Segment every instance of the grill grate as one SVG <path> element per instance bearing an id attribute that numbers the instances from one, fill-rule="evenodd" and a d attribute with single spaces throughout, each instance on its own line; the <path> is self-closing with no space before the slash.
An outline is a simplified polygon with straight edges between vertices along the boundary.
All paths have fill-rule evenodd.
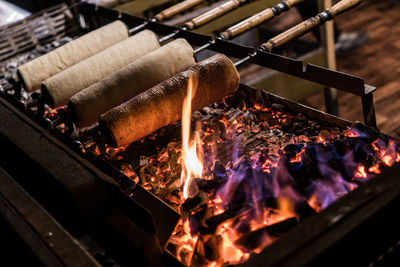
<path id="1" fill-rule="evenodd" d="M 61 4 L 37 13 L 17 22 L 4 26 L 0 30 L 0 61 L 3 61 L 25 51 L 31 50 L 38 46 L 54 41 L 58 41 L 67 34 L 77 30 L 77 25 L 72 22 L 73 15 L 67 5 Z"/>

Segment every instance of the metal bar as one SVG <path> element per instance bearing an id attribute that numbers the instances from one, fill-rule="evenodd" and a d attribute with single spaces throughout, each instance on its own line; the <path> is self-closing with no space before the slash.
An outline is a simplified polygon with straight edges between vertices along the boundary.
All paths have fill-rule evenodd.
<path id="1" fill-rule="evenodd" d="M 377 128 L 377 125 L 375 111 L 373 96 L 372 92 L 362 96 L 362 105 L 364 121 L 365 125 L 371 126 L 372 127 Z"/>
<path id="2" fill-rule="evenodd" d="M 334 33 L 334 28 L 333 21 L 327 21 L 324 25 L 320 26 L 321 38 L 321 43 L 324 48 L 327 64 L 328 69 L 336 70 L 335 46 Z M 339 115 L 338 104 L 338 95 L 337 91 L 333 88 L 325 87 L 324 90 L 326 112 L 335 115 Z M 332 0 L 319 0 L 318 3 L 320 7 L 320 11 L 332 7 Z"/>

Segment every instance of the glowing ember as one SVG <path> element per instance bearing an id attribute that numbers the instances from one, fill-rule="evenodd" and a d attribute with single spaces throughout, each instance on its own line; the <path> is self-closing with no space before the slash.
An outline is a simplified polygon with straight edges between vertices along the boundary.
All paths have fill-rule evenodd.
<path id="1" fill-rule="evenodd" d="M 365 178 L 363 179 L 367 178 L 367 174 L 365 168 L 365 166 L 360 166 L 362 165 L 358 166 L 358 168 L 354 176 L 356 178 Z"/>
<path id="2" fill-rule="evenodd" d="M 394 158 L 393 160 L 392 156 L 388 155 L 386 155 L 382 157 L 382 161 L 384 162 L 386 166 L 392 166 L 394 162 Z"/>
<path id="3" fill-rule="evenodd" d="M 377 165 L 375 165 L 369 168 L 368 171 L 371 173 L 379 174 L 381 172 L 379 168 L 379 167 L 378 163 Z"/>
<path id="4" fill-rule="evenodd" d="M 138 171 L 136 175 L 130 167 L 133 161 L 125 160 L 138 149 L 133 146 L 114 153 L 107 149 L 107 154 L 126 175 L 138 180 L 141 185 L 164 200 L 181 213 L 182 218 L 169 240 L 167 249 L 187 266 L 219 266 L 242 263 L 254 253 L 258 253 L 302 221 L 326 208 L 339 198 L 355 189 L 361 184 L 400 160 L 399 144 L 368 131 L 367 127 L 356 124 L 351 128 L 344 129 L 323 126 L 302 114 L 286 110 L 284 106 L 274 103 L 252 105 L 244 100 L 240 94 L 204 108 L 199 112 L 191 113 L 191 101 L 196 89 L 196 81 L 191 79 L 183 108 L 182 131 L 182 144 L 178 139 L 170 138 L 168 144 L 160 147 L 159 138 L 169 136 L 173 131 L 163 129 L 140 141 L 145 147 L 159 147 L 153 157 L 140 154 Z M 191 117 L 197 121 L 196 128 L 191 138 Z M 180 126 L 176 124 L 174 129 L 178 130 Z"/>
<path id="5" fill-rule="evenodd" d="M 124 163 L 122 164 L 121 165 L 121 170 L 126 176 L 130 178 L 136 183 L 140 182 L 138 177 L 132 168 L 132 166 L 130 164 Z"/>

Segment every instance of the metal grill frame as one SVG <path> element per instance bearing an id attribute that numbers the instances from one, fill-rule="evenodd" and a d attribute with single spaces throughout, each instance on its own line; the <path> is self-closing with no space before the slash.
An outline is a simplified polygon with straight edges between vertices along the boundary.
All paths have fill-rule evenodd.
<path id="1" fill-rule="evenodd" d="M 354 229 L 364 223 L 364 221 L 374 216 L 372 212 L 398 202 L 400 185 L 396 178 L 400 172 L 398 164 L 339 200 L 322 212 L 305 222 L 249 261 L 243 264 L 244 266 L 270 263 L 273 266 L 289 266 L 295 262 L 300 266 L 315 261 L 315 255 L 309 251 L 318 248 L 317 255 L 322 255 L 341 240 L 348 238 L 351 234 L 348 227 L 344 230 L 340 228 L 349 223 Z M 376 126 L 372 92 L 376 89 L 366 84 L 361 78 L 331 70 L 311 64 L 306 65 L 301 61 L 265 52 L 258 52 L 256 56 L 252 58 L 252 62 L 259 65 L 342 90 L 361 96 L 364 113 L 364 120 L 367 125 Z M 152 210 L 169 208 L 166 204 L 140 186 L 135 186 L 131 183 L 120 173 L 101 159 L 91 159 L 88 164 L 77 151 L 68 151 L 77 158 L 83 160 L 82 165 L 93 170 L 92 163 L 97 167 L 96 172 L 101 173 L 98 178 L 118 180 L 120 187 L 116 191 L 114 185 L 112 191 L 116 198 L 123 198 L 121 202 L 128 203 L 127 197 L 132 194 L 132 199 L 139 207 L 152 214 L 153 220 L 158 228 L 166 230 L 160 238 L 164 240 L 171 226 L 164 228 L 163 221 L 164 217 L 159 212 L 156 218 Z M 86 3 L 77 6 L 78 13 L 84 16 L 93 28 L 98 27 L 116 19 L 122 20 L 130 27 L 141 24 L 147 20 L 106 8 Z M 2 104 L 11 110 L 33 127 L 38 123 L 41 132 L 50 138 L 57 137 L 54 141 L 61 146 L 75 148 L 70 140 L 44 123 L 40 119 L 26 112 L 25 107 L 20 105 L 11 97 L 3 96 L 7 101 L 13 103 L 14 107 L 1 100 Z M 349 126 L 351 122 L 266 92 L 263 93 L 274 102 L 280 103 L 297 112 L 302 112 L 315 119 L 343 127 Z M 211 37 L 191 32 L 180 30 L 174 27 L 148 21 L 148 28 L 163 36 L 175 31 L 179 31 L 178 37 L 186 38 L 192 45 L 200 46 L 211 41 Z M 223 41 L 218 41 L 209 49 L 237 58 L 243 58 L 254 52 L 253 48 L 238 45 Z M 302 236 L 305 240 L 298 247 L 297 236 Z M 179 218 L 178 213 L 168 211 L 171 217 Z M 248 86 L 240 85 L 241 89 L 252 90 L 257 90 Z M 331 238 L 325 233 L 335 233 L 335 238 Z M 324 241 L 324 246 L 320 246 L 320 241 Z M 15 107 L 21 109 L 16 111 Z M 381 201 L 374 202 L 377 199 Z M 128 204 L 127 208 L 132 206 Z"/>

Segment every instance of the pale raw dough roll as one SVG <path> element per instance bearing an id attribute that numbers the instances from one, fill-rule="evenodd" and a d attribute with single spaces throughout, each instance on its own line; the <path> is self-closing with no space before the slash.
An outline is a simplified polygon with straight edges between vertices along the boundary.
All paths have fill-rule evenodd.
<path id="1" fill-rule="evenodd" d="M 100 115 L 114 107 L 126 101 L 157 84 L 171 77 L 177 73 L 185 70 L 195 64 L 192 47 L 183 39 L 177 39 L 150 53 L 138 59 L 89 87 L 72 96 L 69 103 L 69 109 L 73 115 L 75 124 L 80 127 L 86 127 L 97 122 Z"/>
<path id="2" fill-rule="evenodd" d="M 234 92 L 239 87 L 240 77 L 235 67 L 228 57 L 218 54 L 197 64 L 185 71 L 177 74 L 171 78 L 157 85 L 124 103 L 112 109 L 101 116 L 99 121 L 101 133 L 108 138 L 109 144 L 115 147 L 126 145 L 143 137 L 162 127 L 181 119 L 182 113 L 182 104 L 187 92 L 188 77 L 193 76 L 197 82 L 197 88 L 192 101 L 192 111 L 197 110 L 220 99 L 225 96 Z"/>
<path id="3" fill-rule="evenodd" d="M 99 81 L 107 76 L 146 54 L 155 50 L 160 47 L 156 35 L 151 31 L 145 30 L 92 56 L 45 80 L 41 86 L 42 93 L 46 102 L 53 107 L 57 107 L 68 103 L 70 97 L 82 90 Z"/>
<path id="4" fill-rule="evenodd" d="M 127 26 L 122 21 L 116 21 L 84 35 L 60 47 L 25 64 L 17 68 L 18 74 L 28 91 L 31 92 L 40 88 L 41 82 L 55 74 L 101 51 L 129 37 Z"/>

